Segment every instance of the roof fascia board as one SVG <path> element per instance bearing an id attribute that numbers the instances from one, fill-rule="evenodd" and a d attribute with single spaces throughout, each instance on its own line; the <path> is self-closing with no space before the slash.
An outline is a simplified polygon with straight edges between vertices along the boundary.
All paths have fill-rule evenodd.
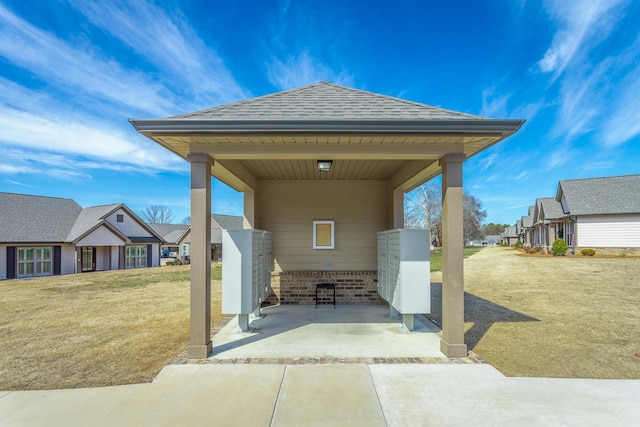
<path id="1" fill-rule="evenodd" d="M 106 219 L 102 219 L 99 223 L 95 225 L 80 235 L 69 243 L 76 244 L 99 228 L 103 226 L 106 228 L 124 242 L 126 243 L 130 243 L 129 238 L 121 232 L 110 224 Z"/>
<path id="2" fill-rule="evenodd" d="M 128 119 L 138 132 L 148 135 L 198 133 L 282 133 L 302 132 L 321 133 L 359 133 L 364 132 L 387 133 L 405 133 L 409 132 L 420 133 L 464 133 L 509 135 L 515 133 L 523 124 L 525 120 L 469 119 L 453 119 L 449 120 L 435 119 L 407 119 L 401 120 L 367 119 L 358 120 L 354 119 L 299 119 L 293 120 L 273 119 L 257 120 L 235 119 Z"/>
<path id="3" fill-rule="evenodd" d="M 118 208 L 113 210 L 107 215 L 105 217 L 109 216 L 116 212 L 118 209 L 122 209 L 135 221 L 146 230 L 159 239 L 163 242 L 165 242 L 162 236 L 161 236 L 151 227 L 145 222 L 129 208 L 125 204 L 121 203 Z"/>

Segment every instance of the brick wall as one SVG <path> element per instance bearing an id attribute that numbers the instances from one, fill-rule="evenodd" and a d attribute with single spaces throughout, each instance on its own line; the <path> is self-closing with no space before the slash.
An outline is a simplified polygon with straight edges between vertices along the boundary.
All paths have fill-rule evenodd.
<path id="1" fill-rule="evenodd" d="M 336 304 L 383 304 L 387 303 L 377 294 L 377 271 L 345 271 L 341 272 L 327 271 L 316 272 L 312 271 L 288 271 L 286 272 L 272 272 L 271 281 L 272 293 L 266 302 L 273 304 L 315 304 L 315 298 L 316 284 L 323 283 L 332 283 L 336 285 Z M 318 293 L 319 303 L 330 303 L 333 299 L 333 290 L 321 289 Z"/>

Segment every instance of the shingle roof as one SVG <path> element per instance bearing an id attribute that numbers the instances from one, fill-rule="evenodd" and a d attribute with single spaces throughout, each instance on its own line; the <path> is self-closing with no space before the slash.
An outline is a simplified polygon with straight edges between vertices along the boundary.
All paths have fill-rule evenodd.
<path id="1" fill-rule="evenodd" d="M 303 87 L 280 92 L 177 116 L 170 118 L 205 119 L 298 119 L 302 118 L 323 119 L 444 119 L 485 119 L 482 117 L 453 111 L 392 97 L 346 87 L 326 82 L 320 82 Z"/>
<path id="2" fill-rule="evenodd" d="M 530 206 L 528 210 L 528 215 L 524 216 L 522 216 L 522 224 L 523 228 L 529 228 L 533 227 L 533 217 L 535 209 L 535 206 Z"/>
<path id="3" fill-rule="evenodd" d="M 120 204 L 113 204 L 111 205 L 107 205 L 84 208 L 79 214 L 76 221 L 68 235 L 66 241 L 72 242 L 80 237 L 87 232 L 104 222 L 104 217 L 122 205 Z"/>
<path id="4" fill-rule="evenodd" d="M 542 198 L 538 200 L 540 200 L 542 208 L 544 212 L 544 220 L 550 220 L 559 219 L 565 216 L 564 212 L 563 212 L 561 204 L 554 198 Z"/>
<path id="5" fill-rule="evenodd" d="M 224 230 L 236 230 L 243 229 L 243 216 L 237 216 L 217 214 L 212 214 L 211 216 L 214 221 Z"/>
<path id="6" fill-rule="evenodd" d="M 507 237 L 511 238 L 512 237 L 517 237 L 517 233 L 516 228 L 515 226 L 508 226 L 504 231 L 502 235 L 506 238 Z"/>
<path id="7" fill-rule="evenodd" d="M 563 180 L 559 182 L 558 196 L 564 194 L 570 215 L 633 214 L 640 213 L 640 175 L 623 176 L 570 180 Z"/>
<path id="8" fill-rule="evenodd" d="M 189 224 L 166 224 L 148 223 L 148 225 L 168 243 L 177 243 L 178 240 L 184 233 L 189 227 Z"/>
<path id="9" fill-rule="evenodd" d="M 75 201 L 68 199 L 6 193 L 0 193 L 0 242 L 44 242 L 64 242 L 82 209 Z"/>
<path id="10" fill-rule="evenodd" d="M 140 237 L 124 236 L 106 221 L 106 217 L 116 210 L 122 208 L 134 215 L 124 204 L 114 204 L 82 208 L 74 200 L 58 198 L 7 193 L 0 193 L 0 242 L 13 243 L 70 243 L 82 237 L 103 223 L 117 234 L 128 238 L 132 241 L 157 242 L 162 241 L 157 237 Z"/>

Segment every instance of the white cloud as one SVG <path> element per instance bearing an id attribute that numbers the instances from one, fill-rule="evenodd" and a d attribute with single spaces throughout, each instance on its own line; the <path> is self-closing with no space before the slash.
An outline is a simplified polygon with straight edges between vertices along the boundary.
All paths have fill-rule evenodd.
<path id="1" fill-rule="evenodd" d="M 141 0 L 133 1 L 108 1 L 70 0 L 71 5 L 80 11 L 90 22 L 106 31 L 147 59 L 163 72 L 171 75 L 172 84 L 188 94 L 189 104 L 196 98 L 200 100 L 199 108 L 243 99 L 247 97 L 246 91 L 240 87 L 217 53 L 206 46 L 182 16 L 179 10 L 164 10 L 153 3 Z"/>
<path id="2" fill-rule="evenodd" d="M 353 85 L 353 78 L 344 70 L 337 74 L 327 66 L 313 58 L 307 51 L 303 51 L 299 56 L 290 56 L 284 61 L 274 57 L 268 67 L 268 80 L 275 86 L 280 89 L 289 89 L 314 83 L 321 81 L 326 81 L 349 86 Z"/>
<path id="3" fill-rule="evenodd" d="M 495 96 L 495 89 L 491 88 L 482 90 L 482 105 L 480 115 L 485 117 L 494 118 L 502 118 L 507 117 L 507 104 L 512 94 L 506 94 L 499 96 Z"/>
<path id="4" fill-rule="evenodd" d="M 619 86 L 624 89 L 620 91 L 617 97 L 612 100 L 610 113 L 606 119 L 600 135 L 605 144 L 610 147 L 618 145 L 627 141 L 640 135 L 640 65 L 630 72 Z M 640 48 L 636 54 L 640 55 Z"/>
<path id="5" fill-rule="evenodd" d="M 171 94 L 160 84 L 150 81 L 148 77 L 139 72 L 125 70 L 116 62 L 110 59 L 100 57 L 94 52 L 72 46 L 60 39 L 32 25 L 14 14 L 0 4 L 0 31 L 3 35 L 0 39 L 0 54 L 17 66 L 27 69 L 45 80 L 65 88 L 71 95 L 79 91 L 124 105 L 137 111 L 143 111 L 151 114 L 165 116 L 172 110 Z"/>
<path id="6" fill-rule="evenodd" d="M 541 71 L 554 74 L 554 80 L 563 73 L 575 57 L 580 57 L 594 44 L 607 37 L 615 24 L 617 8 L 628 0 L 592 0 L 588 1 L 572 0 L 550 0 L 545 2 L 545 8 L 558 25 L 558 29 L 553 38 L 551 45 L 545 53 L 542 59 L 538 62 L 538 66 Z"/>

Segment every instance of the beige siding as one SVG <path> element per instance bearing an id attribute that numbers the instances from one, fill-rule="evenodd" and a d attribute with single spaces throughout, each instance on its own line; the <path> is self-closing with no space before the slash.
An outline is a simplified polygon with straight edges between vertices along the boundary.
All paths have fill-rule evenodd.
<path id="1" fill-rule="evenodd" d="M 577 246 L 582 247 L 622 247 L 627 248 L 640 247 L 640 215 L 627 215 L 617 216 L 611 215 L 605 216 L 581 217 L 577 219 Z"/>
<path id="2" fill-rule="evenodd" d="M 387 181 L 260 181 L 257 194 L 257 228 L 273 232 L 273 254 L 276 271 L 334 271 L 377 270 L 377 246 L 376 233 L 387 229 L 389 222 L 389 194 Z M 312 249 L 312 224 L 313 220 L 335 220 L 335 250 Z M 327 260 L 330 266 L 324 265 Z"/>
<path id="3" fill-rule="evenodd" d="M 80 247 L 85 246 L 124 246 L 125 242 L 106 227 L 102 226 L 96 229 L 88 235 L 83 238 L 76 243 L 76 246 Z"/>

